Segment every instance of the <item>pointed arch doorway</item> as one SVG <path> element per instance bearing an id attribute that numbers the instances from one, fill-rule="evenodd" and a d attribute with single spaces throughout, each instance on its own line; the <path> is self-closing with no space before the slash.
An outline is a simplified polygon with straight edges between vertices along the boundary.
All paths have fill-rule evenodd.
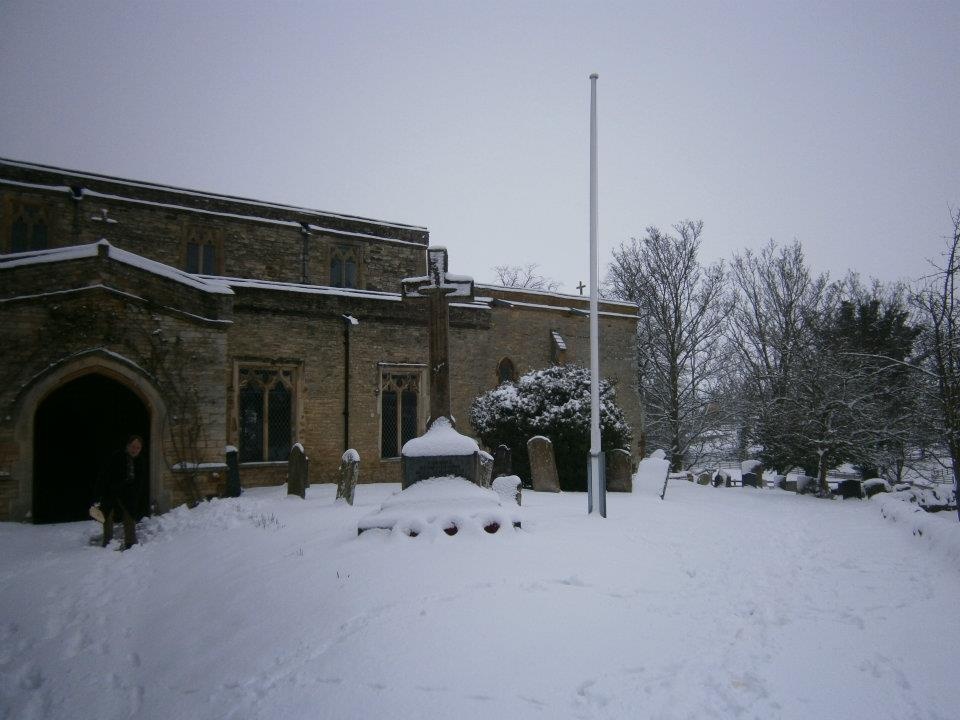
<path id="1" fill-rule="evenodd" d="M 113 452 L 122 448 L 128 435 L 137 433 L 148 441 L 143 453 L 150 453 L 150 412 L 141 398 L 124 384 L 105 375 L 94 372 L 83 375 L 62 385 L 47 395 L 37 407 L 34 423 L 33 482 L 33 517 L 35 523 L 69 522 L 86 519 L 90 503 L 94 498 L 96 478 L 102 463 Z M 147 515 L 150 505 L 150 484 L 148 478 L 141 489 L 136 516 Z M 150 467 L 148 455 L 144 462 Z"/>

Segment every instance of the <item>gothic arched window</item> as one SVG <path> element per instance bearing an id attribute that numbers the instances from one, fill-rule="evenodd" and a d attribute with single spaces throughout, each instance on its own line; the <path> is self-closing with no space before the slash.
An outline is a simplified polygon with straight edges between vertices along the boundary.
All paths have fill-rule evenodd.
<path id="1" fill-rule="evenodd" d="M 380 403 L 381 415 L 381 459 L 400 457 L 402 446 L 409 440 L 417 437 L 419 428 L 419 396 L 420 372 L 393 372 L 383 371 L 381 381 Z"/>
<path id="2" fill-rule="evenodd" d="M 361 283 L 362 253 L 360 248 L 347 246 L 336 246 L 331 249 L 330 258 L 330 274 L 329 285 L 334 287 L 353 288 L 359 288 Z"/>
<path id="3" fill-rule="evenodd" d="M 22 203 L 13 203 L 12 219 L 9 225 L 9 251 L 14 253 L 46 249 L 48 245 L 48 225 L 45 212 L 40 204 Z"/>
<path id="4" fill-rule="evenodd" d="M 290 368 L 245 367 L 239 367 L 238 414 L 239 456 L 240 462 L 287 461 L 292 443 L 294 424 L 293 414 L 294 404 L 294 370 Z"/>

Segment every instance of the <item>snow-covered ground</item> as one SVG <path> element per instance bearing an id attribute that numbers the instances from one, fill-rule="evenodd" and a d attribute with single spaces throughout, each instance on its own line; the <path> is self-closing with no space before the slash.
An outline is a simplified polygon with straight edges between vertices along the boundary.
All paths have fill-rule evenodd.
<path id="1" fill-rule="evenodd" d="M 882 501 L 824 501 L 773 490 L 708 487 L 672 480 L 663 503 L 658 498 L 662 483 L 639 478 L 633 495 L 609 495 L 607 520 L 587 516 L 585 495 L 524 492 L 523 528 L 407 536 L 380 530 L 356 535 L 357 520 L 374 510 L 397 486 L 359 486 L 354 507 L 334 503 L 335 486 L 312 486 L 305 501 L 285 496 L 283 488 L 260 489 L 148 520 L 141 529 L 142 544 L 122 553 L 89 545 L 98 534 L 94 522 L 47 526 L 0 524 L 0 719 L 141 717 L 146 719 L 449 718 L 957 718 L 956 669 L 960 662 L 960 555 L 957 516 L 923 516 L 924 535 L 915 534 L 910 509 L 881 513 Z"/>

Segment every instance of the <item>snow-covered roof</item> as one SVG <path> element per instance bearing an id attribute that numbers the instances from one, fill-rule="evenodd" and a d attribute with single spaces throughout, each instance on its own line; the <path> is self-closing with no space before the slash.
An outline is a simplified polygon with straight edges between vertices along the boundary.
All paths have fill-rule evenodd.
<path id="1" fill-rule="evenodd" d="M 581 307 L 535 303 L 513 300 L 508 300 L 497 297 L 479 296 L 474 299 L 494 307 L 499 306 L 510 308 L 516 307 L 567 313 L 578 315 L 589 316 L 589 310 Z M 635 306 L 619 303 L 634 310 L 629 313 L 620 313 L 600 310 L 597 315 L 605 317 L 627 318 L 636 319 L 637 315 Z"/>
<path id="2" fill-rule="evenodd" d="M 332 295 L 355 298 L 398 302 L 402 301 L 400 293 L 325 286 L 308 284 L 261 280 L 250 278 L 236 278 L 204 275 L 200 278 L 218 281 L 232 288 L 244 288 L 307 294 Z"/>
<path id="3" fill-rule="evenodd" d="M 287 210 L 311 214 L 315 214 L 338 219 L 357 221 L 395 228 L 419 231 L 428 231 L 422 226 L 391 222 L 366 217 L 329 212 L 297 206 L 269 202 L 237 196 L 226 195 L 154 183 L 61 168 L 39 164 L 0 158 L 0 163 L 19 168 L 67 173 L 75 178 L 120 183 L 132 187 L 165 191 L 198 198 L 241 202 L 249 205 L 272 209 Z M 63 189 L 70 191 L 69 187 L 35 184 L 30 185 L 39 189 Z M 24 185 L 29 184 L 3 179 L 2 182 Z M 84 189 L 84 195 L 92 194 L 89 189 Z"/>
<path id="4" fill-rule="evenodd" d="M 554 291 L 538 290 L 527 288 L 520 288 L 491 284 L 477 283 L 475 286 L 478 291 L 482 289 L 488 290 L 500 295 L 538 295 L 547 298 L 555 298 L 559 300 L 573 300 L 577 304 L 583 304 L 586 308 L 589 304 L 589 297 L 576 294 L 561 293 Z M 635 303 L 609 298 L 599 298 L 600 304 L 622 306 L 626 309 L 633 309 L 637 307 Z"/>
<path id="5" fill-rule="evenodd" d="M 121 249 L 111 245 L 107 240 L 102 239 L 96 243 L 43 250 L 39 250 L 8 254 L 0 256 L 0 270 L 39 264 L 64 262 L 103 255 L 115 261 L 144 270 L 152 274 L 161 276 L 203 291 L 216 294 L 232 295 L 233 292 L 228 285 L 218 279 L 198 276 Z"/>

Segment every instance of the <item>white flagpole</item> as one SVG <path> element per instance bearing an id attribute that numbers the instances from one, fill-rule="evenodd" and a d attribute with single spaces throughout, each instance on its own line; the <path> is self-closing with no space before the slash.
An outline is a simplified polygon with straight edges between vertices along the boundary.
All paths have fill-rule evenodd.
<path id="1" fill-rule="evenodd" d="M 598 300 L 598 231 L 597 208 L 598 195 L 597 174 L 597 131 L 596 108 L 596 87 L 598 74 L 590 74 L 591 86 L 590 150 L 590 346 L 591 372 L 591 436 L 588 499 L 588 513 L 606 517 L 606 503 L 601 451 L 599 388 Z"/>

